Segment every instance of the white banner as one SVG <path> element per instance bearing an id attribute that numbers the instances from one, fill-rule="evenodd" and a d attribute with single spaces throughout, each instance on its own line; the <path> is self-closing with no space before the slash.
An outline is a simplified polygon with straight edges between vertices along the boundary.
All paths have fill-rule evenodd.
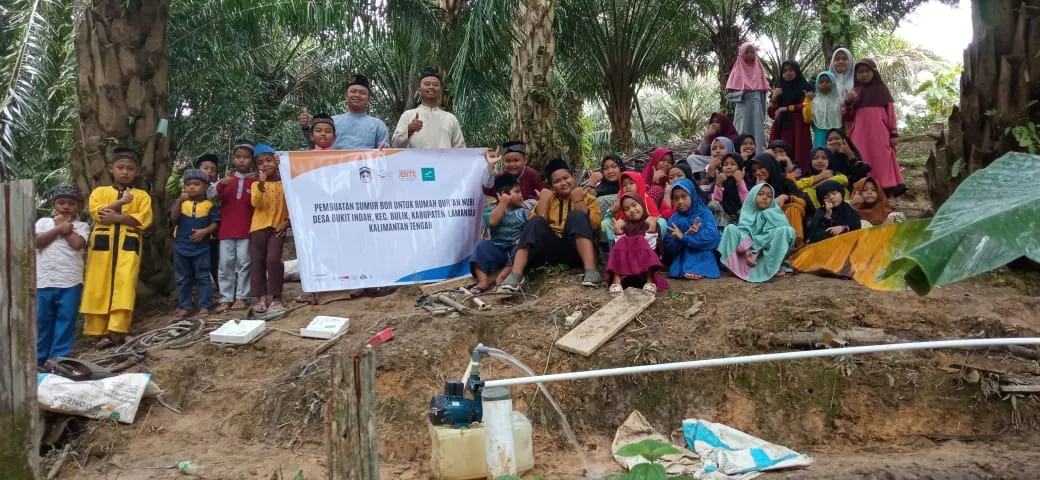
<path id="1" fill-rule="evenodd" d="M 481 233 L 484 204 L 481 182 L 486 166 L 483 149 L 387 149 L 376 150 L 280 152 L 280 171 L 292 225 L 303 290 L 309 292 L 331 291 L 438 281 L 470 273 L 469 256 Z"/>

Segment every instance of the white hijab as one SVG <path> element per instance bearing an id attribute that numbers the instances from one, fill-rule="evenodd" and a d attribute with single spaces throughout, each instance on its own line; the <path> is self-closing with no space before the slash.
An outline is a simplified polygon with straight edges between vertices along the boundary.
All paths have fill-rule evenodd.
<path id="1" fill-rule="evenodd" d="M 853 89 L 854 85 L 855 69 L 855 60 L 850 50 L 846 48 L 838 48 L 833 52 L 828 69 L 833 74 L 835 81 L 835 88 L 840 98 L 844 100 L 847 92 Z M 840 73 L 835 70 L 834 59 L 838 52 L 844 52 L 849 60 L 847 69 L 844 73 Z"/>

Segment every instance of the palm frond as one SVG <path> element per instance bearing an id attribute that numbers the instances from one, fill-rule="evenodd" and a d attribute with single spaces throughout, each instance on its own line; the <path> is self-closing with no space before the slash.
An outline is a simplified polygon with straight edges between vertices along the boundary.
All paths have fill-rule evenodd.
<path id="1" fill-rule="evenodd" d="M 16 151 L 16 139 L 18 130 L 24 128 L 24 120 L 32 105 L 44 103 L 48 95 L 46 79 L 52 79 L 60 72 L 62 36 L 57 33 L 61 26 L 71 24 L 71 18 L 61 16 L 69 11 L 57 0 L 14 0 L 4 7 L 5 14 L 3 31 L 5 37 L 10 38 L 14 48 L 0 59 L 0 84 L 4 88 L 0 93 L 0 179 L 13 174 Z"/>

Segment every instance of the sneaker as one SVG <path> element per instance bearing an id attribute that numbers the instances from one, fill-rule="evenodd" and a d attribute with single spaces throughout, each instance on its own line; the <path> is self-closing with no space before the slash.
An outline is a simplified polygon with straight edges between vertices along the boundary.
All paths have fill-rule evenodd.
<path id="1" fill-rule="evenodd" d="M 498 287 L 497 291 L 509 293 L 518 292 L 524 282 L 524 280 L 522 276 L 515 273 L 510 273 Z"/>
<path id="2" fill-rule="evenodd" d="M 598 270 L 594 269 L 585 270 L 582 280 L 581 285 L 587 287 L 597 287 L 602 281 L 602 277 Z"/>

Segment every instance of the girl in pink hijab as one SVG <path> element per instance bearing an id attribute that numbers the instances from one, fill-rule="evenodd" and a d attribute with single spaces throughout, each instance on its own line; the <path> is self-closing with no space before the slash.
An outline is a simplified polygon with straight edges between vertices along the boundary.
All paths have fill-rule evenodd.
<path id="1" fill-rule="evenodd" d="M 726 85 L 727 99 L 735 105 L 734 125 L 739 133 L 753 135 L 758 146 L 766 145 L 764 128 L 765 102 L 765 95 L 770 89 L 764 68 L 760 59 L 757 54 L 757 48 L 750 42 L 746 42 L 740 46 L 738 58 L 732 68 Z"/>

